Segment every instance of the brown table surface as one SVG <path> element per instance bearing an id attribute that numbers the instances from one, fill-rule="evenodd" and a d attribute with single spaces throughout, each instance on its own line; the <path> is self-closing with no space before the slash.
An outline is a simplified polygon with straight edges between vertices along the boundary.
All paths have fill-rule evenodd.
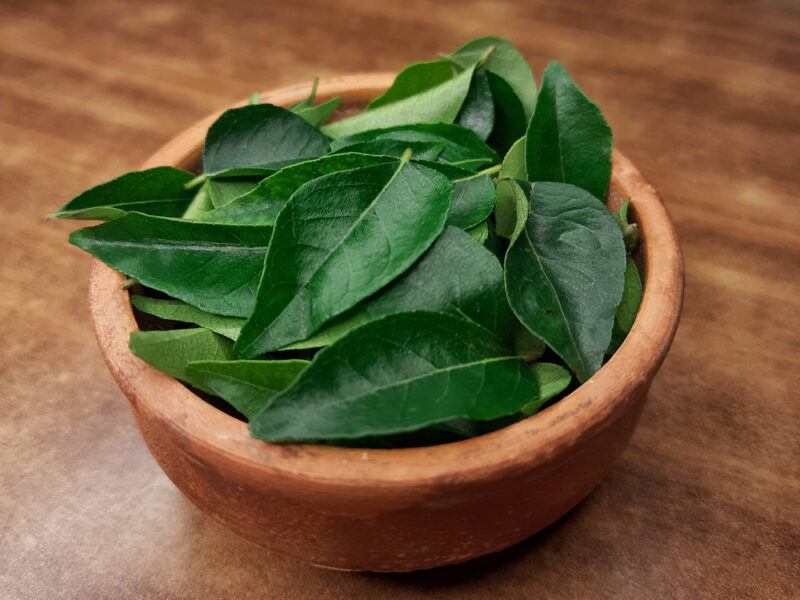
<path id="1" fill-rule="evenodd" d="M 351 0 L 308 2 L 215 2 L 0 0 L 0 450 L 0 598 L 601 598 L 800 597 L 800 21 L 800 6 L 792 2 L 608 1 L 600 2 L 358 2 Z M 73 223 L 44 223 L 43 216 L 86 187 L 132 169 L 166 139 L 196 119 L 251 92 L 324 75 L 398 68 L 488 32 L 506 36 L 519 46 L 539 74 L 549 58 L 558 57 L 605 110 L 619 145 L 660 191 L 677 224 L 686 258 L 686 307 L 674 346 L 656 381 L 633 441 L 605 482 L 571 514 L 542 534 L 507 551 L 464 565 L 409 575 L 349 574 L 319 570 L 246 542 L 200 514 L 167 480 L 141 442 L 125 400 L 105 368 L 94 341 L 86 302 L 88 257 L 65 243 Z"/>

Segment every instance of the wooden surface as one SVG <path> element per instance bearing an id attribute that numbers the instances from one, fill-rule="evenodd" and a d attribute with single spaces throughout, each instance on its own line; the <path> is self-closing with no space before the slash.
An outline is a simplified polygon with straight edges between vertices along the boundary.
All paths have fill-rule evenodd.
<path id="1" fill-rule="evenodd" d="M 800 7 L 791 2 L 456 2 L 205 2 L 73 2 L 0 0 L 0 413 L 0 598 L 728 598 L 797 598 L 800 593 L 800 176 Z M 137 166 L 153 149 L 194 119 L 251 91 L 328 74 L 396 68 L 487 32 L 511 37 L 539 73 L 549 58 L 558 57 L 605 110 L 619 145 L 663 194 L 681 235 L 687 270 L 686 307 L 674 347 L 654 385 L 633 442 L 607 480 L 583 504 L 551 529 L 508 551 L 465 565 L 400 577 L 320 571 L 245 542 L 199 514 L 166 479 L 141 442 L 126 403 L 102 363 L 91 333 L 86 298 L 87 258 L 64 241 L 71 224 L 45 223 L 41 217 L 84 188 Z"/>

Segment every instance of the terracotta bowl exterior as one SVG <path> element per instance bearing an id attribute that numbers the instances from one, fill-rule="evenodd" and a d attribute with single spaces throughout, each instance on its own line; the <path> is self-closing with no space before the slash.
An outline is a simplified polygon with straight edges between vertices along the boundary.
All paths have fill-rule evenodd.
<path id="1" fill-rule="evenodd" d="M 609 205 L 615 206 L 628 197 L 641 230 L 640 258 L 646 287 L 638 317 L 626 341 L 609 362 L 581 387 L 540 413 L 494 433 L 451 444 L 400 450 L 351 449 L 302 444 L 274 445 L 251 438 L 245 423 L 216 409 L 174 379 L 139 360 L 128 350 L 129 333 L 138 329 L 122 276 L 97 260 L 93 262 L 90 286 L 91 310 L 99 346 L 112 375 L 128 399 L 145 443 L 168 477 L 202 511 L 244 537 L 282 553 L 328 568 L 375 571 L 409 571 L 464 561 L 514 545 L 557 520 L 587 496 L 605 476 L 630 439 L 652 381 L 668 351 L 679 320 L 683 288 L 682 258 L 672 223 L 656 192 L 622 154 L 615 151 Z M 326 79 L 319 83 L 318 99 L 342 96 L 342 111 L 355 110 L 390 85 L 392 75 L 370 74 Z M 217 115 L 209 116 L 173 139 L 147 160 L 144 166 L 168 165 L 197 169 L 205 132 Z M 288 106 L 307 96 L 309 85 L 288 87 L 262 96 L 265 102 Z"/>

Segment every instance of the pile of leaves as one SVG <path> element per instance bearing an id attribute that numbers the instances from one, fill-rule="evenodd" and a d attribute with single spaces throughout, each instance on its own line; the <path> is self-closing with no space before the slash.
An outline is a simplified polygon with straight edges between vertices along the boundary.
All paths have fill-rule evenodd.
<path id="1" fill-rule="evenodd" d="M 611 172 L 612 134 L 601 112 L 556 61 L 547 66 L 538 92 L 533 74 L 520 53 L 502 38 L 479 38 L 452 53 L 402 69 L 389 89 L 356 115 L 326 124 L 340 103 L 337 97 L 317 105 L 314 93 L 291 109 L 262 103 L 256 95 L 250 105 L 226 111 L 207 131 L 200 175 L 167 166 L 129 173 L 82 193 L 55 214 L 60 218 L 104 220 L 103 224 L 74 231 L 69 241 L 131 278 L 132 301 L 142 324 L 150 314 L 150 329 L 131 334 L 130 349 L 143 360 L 199 390 L 209 401 L 225 400 L 249 425 L 252 436 L 273 442 L 304 441 L 387 447 L 433 443 L 474 436 L 526 417 L 588 379 L 621 344 L 636 315 L 643 287 L 630 254 L 637 232 L 627 221 L 627 204 L 615 215 L 604 204 Z"/>

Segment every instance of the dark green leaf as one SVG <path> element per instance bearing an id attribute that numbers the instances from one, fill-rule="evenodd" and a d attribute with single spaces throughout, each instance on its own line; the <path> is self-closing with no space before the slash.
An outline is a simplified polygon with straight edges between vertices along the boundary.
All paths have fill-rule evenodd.
<path id="1" fill-rule="evenodd" d="M 447 227 L 430 248 L 413 266 L 383 289 L 354 308 L 328 323 L 308 340 L 291 345 L 284 349 L 300 349 L 322 347 L 330 344 L 367 322 L 392 314 L 420 310 L 450 312 L 481 325 L 505 340 L 511 339 L 514 319 L 506 300 L 502 268 L 496 257 L 470 235 L 454 227 Z"/>
<path id="2" fill-rule="evenodd" d="M 263 178 L 224 178 L 222 179 L 209 179 L 206 183 L 209 197 L 214 208 L 220 208 L 230 203 L 237 198 L 253 190 Z"/>
<path id="3" fill-rule="evenodd" d="M 495 187 L 490 176 L 486 175 L 477 175 L 467 178 L 453 181 L 454 187 L 454 195 L 450 212 L 446 223 L 463 229 L 467 229 L 476 225 L 485 220 L 491 213 L 495 205 Z"/>
<path id="4" fill-rule="evenodd" d="M 435 161 L 441 156 L 446 146 L 446 142 L 441 140 L 421 141 L 406 141 L 395 139 L 375 139 L 349 145 L 341 152 L 364 154 L 376 156 L 384 156 L 401 157 L 406 150 L 410 150 L 414 159 L 419 160 Z"/>
<path id="5" fill-rule="evenodd" d="M 537 380 L 523 360 L 513 355 L 482 328 L 463 319 L 442 313 L 417 312 L 392 315 L 360 327 L 331 346 L 323 349 L 287 390 L 273 397 L 272 402 L 250 421 L 252 436 L 270 441 L 344 439 L 409 431 L 458 418 L 488 420 L 515 413 L 541 396 Z"/>
<path id="6" fill-rule="evenodd" d="M 474 68 L 470 67 L 454 77 L 426 90 L 393 102 L 380 105 L 357 115 L 327 125 L 322 131 L 335 138 L 347 136 L 374 129 L 421 123 L 452 123 L 458 114 L 468 91 Z"/>
<path id="7" fill-rule="evenodd" d="M 488 139 L 489 145 L 496 149 L 499 154 L 505 155 L 511 146 L 526 133 L 528 121 L 523 105 L 511 86 L 502 77 L 491 72 L 487 72 L 488 80 L 493 101 L 494 113 L 493 128 Z"/>
<path id="8" fill-rule="evenodd" d="M 475 71 L 467 96 L 455 121 L 456 124 L 473 131 L 482 140 L 487 140 L 495 125 L 495 109 L 489 81 L 486 74 L 483 70 Z"/>
<path id="9" fill-rule="evenodd" d="M 623 293 L 625 266 L 625 249 L 620 230 L 613 217 L 603 204 L 584 190 L 568 184 L 542 182 L 533 184 L 527 218 L 512 240 L 505 259 L 505 283 L 509 302 L 518 319 L 535 335 L 545 341 L 566 363 L 583 383 L 600 367 L 609 344 L 616 310 Z"/>
<path id="10" fill-rule="evenodd" d="M 101 225 L 76 231 L 70 237 L 70 242 L 92 254 L 119 271 L 136 279 L 146 286 L 159 290 L 210 312 L 232 316 L 248 316 L 254 307 L 256 289 L 270 237 L 271 228 L 209 224 L 129 213 L 124 216 Z"/>
<path id="11" fill-rule="evenodd" d="M 600 200 L 606 197 L 611 173 L 612 133 L 599 108 L 580 89 L 560 63 L 552 61 L 546 68 L 533 117 L 530 122 L 526 136 L 526 160 L 528 180 L 535 182 L 540 181 L 563 182 L 581 187 Z"/>
<path id="12" fill-rule="evenodd" d="M 210 313 L 182 301 L 169 299 L 159 299 L 135 295 L 130 297 L 133 306 L 143 312 L 165 320 L 195 324 L 232 340 L 236 340 L 246 319 L 237 317 L 224 316 Z"/>
<path id="13" fill-rule="evenodd" d="M 85 191 L 69 202 L 52 216 L 59 219 L 77 219 L 108 220 L 116 218 L 130 211 L 163 216 L 181 217 L 192 200 L 194 192 L 184 187 L 194 177 L 191 173 L 171 167 L 157 167 L 142 171 L 129 173 Z"/>
<path id="14" fill-rule="evenodd" d="M 624 279 L 624 289 L 621 302 L 617 308 L 613 325 L 611 342 L 608 353 L 613 354 L 623 342 L 633 325 L 641 302 L 643 287 L 638 270 L 634 261 L 628 257 Z"/>
<path id="15" fill-rule="evenodd" d="M 329 139 L 316 128 L 308 123 L 301 117 L 283 108 L 269 104 L 262 104 L 226 110 L 210 128 L 206 137 L 203 155 L 204 173 L 208 176 L 265 176 L 287 165 L 321 156 L 328 151 Z"/>
<path id="16" fill-rule="evenodd" d="M 350 153 L 332 154 L 286 167 L 265 179 L 252 191 L 223 207 L 201 215 L 198 219 L 207 222 L 241 225 L 273 225 L 277 216 L 286 204 L 293 193 L 304 184 L 321 176 L 336 172 L 383 164 L 397 164 L 397 159 L 390 157 L 383 157 Z"/>
<path id="17" fill-rule="evenodd" d="M 274 395 L 288 387 L 297 376 L 309 363 L 302 360 L 287 360 L 283 361 L 261 360 L 244 361 L 226 360 L 218 361 L 204 360 L 189 363 L 185 371 L 197 387 L 201 386 L 230 403 L 240 413 L 250 419 L 265 407 Z"/>
<path id="18" fill-rule="evenodd" d="M 524 107 L 526 123 L 533 113 L 536 102 L 536 83 L 533 75 L 523 56 L 506 40 L 495 37 L 483 37 L 472 40 L 447 57 L 464 69 L 484 57 L 493 46 L 494 50 L 483 64 L 485 70 L 502 78 L 508 83 Z"/>
<path id="19" fill-rule="evenodd" d="M 442 123 L 405 125 L 367 131 L 334 140 L 331 144 L 331 152 L 352 151 L 361 151 L 366 142 L 382 142 L 391 141 L 400 143 L 398 148 L 412 144 L 442 144 L 444 147 L 438 157 L 439 161 L 472 171 L 498 163 L 499 156 L 472 131 L 457 125 Z M 414 153 L 414 158 L 423 159 L 427 158 Z"/>
<path id="20" fill-rule="evenodd" d="M 442 175 L 426 167 L 401 161 L 400 166 L 383 165 L 327 175 L 310 182 L 299 189 L 277 218 L 258 293 L 256 308 L 244 328 L 236 345 L 237 353 L 243 358 L 250 358 L 307 338 L 328 320 L 350 308 L 385 285 L 408 268 L 432 243 L 443 229 L 453 196 L 452 184 Z"/>
<path id="21" fill-rule="evenodd" d="M 412 64 L 399 72 L 390 88 L 383 94 L 375 99 L 368 105 L 367 110 L 371 110 L 407 99 L 433 88 L 452 79 L 456 73 L 449 61 L 441 60 L 435 60 Z"/>
<path id="22" fill-rule="evenodd" d="M 220 360 L 229 360 L 233 358 L 231 341 L 202 328 L 160 331 L 132 332 L 129 341 L 130 350 L 137 356 L 152 366 L 178 379 L 207 392 L 212 391 L 188 374 L 186 368 L 187 364 L 193 361 Z"/>

